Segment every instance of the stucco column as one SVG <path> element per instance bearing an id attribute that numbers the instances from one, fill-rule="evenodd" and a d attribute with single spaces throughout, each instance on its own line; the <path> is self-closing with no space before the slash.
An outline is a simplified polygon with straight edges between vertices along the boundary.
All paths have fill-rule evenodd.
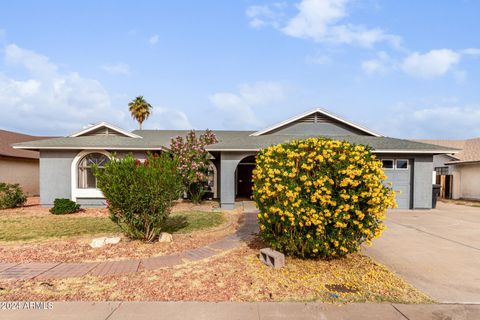
<path id="1" fill-rule="evenodd" d="M 220 198 L 221 208 L 228 210 L 234 209 L 236 192 L 235 191 L 235 172 L 238 164 L 243 158 L 256 154 L 253 152 L 222 152 L 220 158 Z"/>
<path id="2" fill-rule="evenodd" d="M 432 183 L 433 161 L 433 156 L 429 155 L 423 156 L 416 156 L 414 160 L 413 191 L 414 189 L 413 204 L 413 209 L 432 209 Z"/>

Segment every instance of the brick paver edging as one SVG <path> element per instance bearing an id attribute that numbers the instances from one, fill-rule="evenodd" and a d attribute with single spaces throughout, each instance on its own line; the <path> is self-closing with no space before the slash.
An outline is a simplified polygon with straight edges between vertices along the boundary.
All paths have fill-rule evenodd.
<path id="1" fill-rule="evenodd" d="M 255 212 L 245 213 L 244 222 L 236 232 L 206 246 L 200 248 L 188 250 L 178 254 L 140 259 L 136 259 L 117 261 L 74 263 L 4 263 L 0 262 L 0 279 L 8 279 L 23 280 L 36 278 L 37 279 L 56 279 L 74 277 L 80 277 L 88 274 L 95 276 L 113 275 L 137 272 L 141 266 L 147 270 L 151 270 L 179 265 L 188 262 L 201 260 L 221 253 L 239 246 L 243 242 L 250 240 L 258 231 L 258 226 Z"/>

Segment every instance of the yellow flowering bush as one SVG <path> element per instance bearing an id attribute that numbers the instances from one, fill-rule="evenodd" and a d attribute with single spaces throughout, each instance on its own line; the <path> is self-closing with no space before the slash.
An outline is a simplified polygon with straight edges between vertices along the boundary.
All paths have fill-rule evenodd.
<path id="1" fill-rule="evenodd" d="M 275 249 L 287 254 L 302 257 L 311 257 L 328 258 L 340 257 L 359 250 L 361 244 L 372 240 L 380 235 L 384 229 L 382 222 L 388 208 L 395 207 L 394 191 L 384 184 L 386 177 L 382 169 L 382 165 L 368 147 L 327 139 L 310 138 L 305 140 L 289 142 L 266 148 L 257 154 L 256 167 L 253 172 L 253 197 L 260 211 L 258 215 L 261 237 Z"/>

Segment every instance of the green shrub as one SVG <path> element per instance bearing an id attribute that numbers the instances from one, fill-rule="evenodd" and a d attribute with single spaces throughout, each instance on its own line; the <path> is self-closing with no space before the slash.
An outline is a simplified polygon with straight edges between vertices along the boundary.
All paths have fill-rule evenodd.
<path id="1" fill-rule="evenodd" d="M 27 198 L 19 184 L 15 184 L 1 183 L 0 181 L 0 209 L 13 208 L 23 206 L 27 200 Z"/>
<path id="2" fill-rule="evenodd" d="M 257 155 L 253 178 L 253 197 L 259 208 L 260 235 L 272 248 L 290 255 L 325 258 L 340 257 L 359 250 L 361 244 L 379 236 L 384 228 L 382 224 L 387 208 L 395 206 L 394 192 L 383 184 L 386 178 L 382 168 L 381 162 L 377 160 L 368 147 L 350 144 L 346 142 L 311 138 L 303 141 L 294 141 L 264 149 Z"/>
<path id="3" fill-rule="evenodd" d="M 97 184 L 107 200 L 111 219 L 120 226 L 126 235 L 133 239 L 141 239 L 147 241 L 153 241 L 160 233 L 170 212 L 174 201 L 179 198 L 182 187 L 182 180 L 177 170 L 177 161 L 165 153 L 159 156 L 149 155 L 143 164 L 132 156 L 128 155 L 122 159 L 113 159 L 105 165 L 104 169 L 95 168 L 94 171 L 97 178 Z"/>
<path id="4" fill-rule="evenodd" d="M 53 214 L 59 215 L 66 214 L 70 214 L 78 212 L 80 209 L 80 205 L 75 202 L 68 199 L 62 198 L 58 198 L 54 200 L 54 205 L 49 211 Z"/>

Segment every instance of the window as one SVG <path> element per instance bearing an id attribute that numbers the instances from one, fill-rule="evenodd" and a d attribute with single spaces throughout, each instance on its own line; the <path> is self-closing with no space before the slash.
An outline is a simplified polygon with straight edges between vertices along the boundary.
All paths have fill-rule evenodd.
<path id="1" fill-rule="evenodd" d="M 396 169 L 403 170 L 407 170 L 408 168 L 408 160 L 406 159 L 397 159 L 396 162 Z"/>
<path id="2" fill-rule="evenodd" d="M 382 162 L 382 168 L 387 169 L 393 169 L 394 167 L 394 161 L 392 160 L 383 159 Z"/>
<path id="3" fill-rule="evenodd" d="M 448 169 L 448 167 L 435 167 L 436 174 L 439 175 L 447 175 L 449 174 Z"/>
<path id="4" fill-rule="evenodd" d="M 97 182 L 95 177 L 93 173 L 92 166 L 96 165 L 100 168 L 104 168 L 104 165 L 109 162 L 109 158 L 103 154 L 99 153 L 92 153 L 87 155 L 81 159 L 78 165 L 78 188 L 82 189 L 86 189 L 97 188 Z"/>

